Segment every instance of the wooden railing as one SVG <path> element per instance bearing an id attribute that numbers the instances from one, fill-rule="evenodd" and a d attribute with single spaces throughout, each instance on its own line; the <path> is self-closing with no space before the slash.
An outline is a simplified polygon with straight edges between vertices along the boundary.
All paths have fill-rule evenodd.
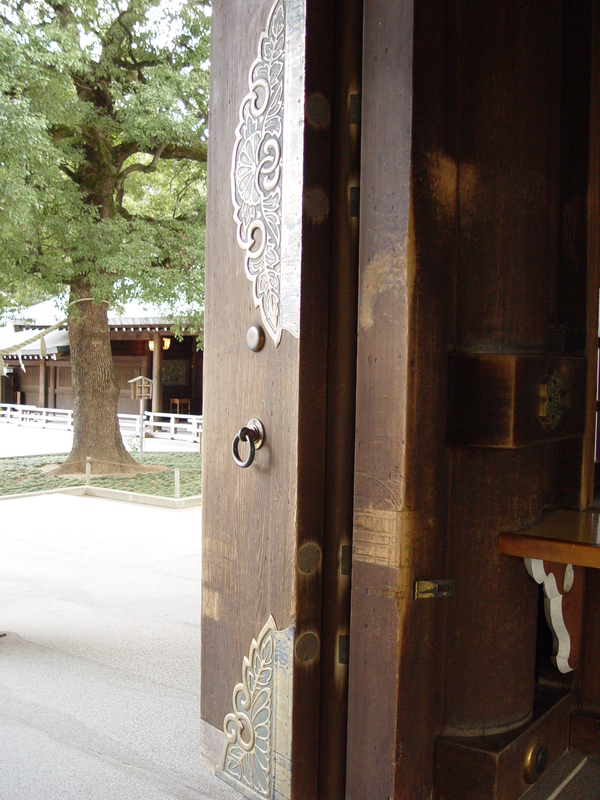
<path id="1" fill-rule="evenodd" d="M 0 404 L 0 423 L 11 423 L 17 425 L 39 427 L 67 431 L 73 431 L 73 413 L 71 409 L 54 409 L 23 405 Z M 143 425 L 145 436 L 157 437 L 193 441 L 201 441 L 203 416 L 145 412 Z M 140 416 L 133 414 L 118 414 L 121 432 L 140 436 Z"/>
<path id="2" fill-rule="evenodd" d="M 144 426 L 148 436 L 176 439 L 180 438 L 195 441 L 199 441 L 202 434 L 203 424 L 203 417 L 194 415 L 160 413 L 146 412 Z"/>
<path id="3" fill-rule="evenodd" d="M 31 426 L 71 431 L 73 430 L 72 417 L 72 409 L 54 409 L 23 405 L 0 404 L 0 422 L 16 424 L 22 426 Z"/>

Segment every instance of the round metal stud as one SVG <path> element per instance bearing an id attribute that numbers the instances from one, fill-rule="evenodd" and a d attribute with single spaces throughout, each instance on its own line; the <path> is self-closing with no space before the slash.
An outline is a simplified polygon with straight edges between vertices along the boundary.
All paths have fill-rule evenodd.
<path id="1" fill-rule="evenodd" d="M 329 124 L 331 117 L 331 112 L 329 103 L 325 97 L 318 93 L 313 93 L 306 99 L 305 109 L 306 117 L 311 124 L 316 127 L 325 127 Z"/>
<path id="2" fill-rule="evenodd" d="M 545 770 L 548 765 L 549 757 L 548 749 L 536 735 L 531 741 L 526 749 L 524 761 L 524 778 L 527 783 L 531 784 L 536 782 Z"/>
<path id="3" fill-rule="evenodd" d="M 263 349 L 265 342 L 265 333 L 263 329 L 260 325 L 253 325 L 248 330 L 246 334 L 246 343 L 249 349 L 254 352 L 258 352 Z"/>
<path id="4" fill-rule="evenodd" d="M 300 548 L 297 555 L 297 565 L 300 572 L 304 574 L 313 574 L 319 567 L 321 563 L 321 549 L 316 543 L 307 543 Z"/>
<path id="5" fill-rule="evenodd" d="M 295 646 L 295 654 L 297 659 L 302 662 L 307 662 L 312 660 L 319 654 L 319 637 L 314 633 L 310 632 L 306 632 L 297 639 Z"/>
<path id="6" fill-rule="evenodd" d="M 305 190 L 303 198 L 303 209 L 311 221 L 318 223 L 323 222 L 327 217 L 329 213 L 329 199 L 327 193 L 319 187 Z"/>

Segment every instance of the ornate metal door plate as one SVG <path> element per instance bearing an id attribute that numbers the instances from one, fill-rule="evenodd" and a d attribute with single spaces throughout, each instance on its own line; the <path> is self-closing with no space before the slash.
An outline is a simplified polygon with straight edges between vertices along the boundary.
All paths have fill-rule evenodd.
<path id="1" fill-rule="evenodd" d="M 277 347 L 284 329 L 298 337 L 300 332 L 300 270 L 301 264 L 303 139 L 304 119 L 305 31 L 305 0 L 275 0 L 258 44 L 258 56 L 249 70 L 249 91 L 241 102 L 231 168 L 231 189 L 238 244 L 244 252 L 246 275 L 253 285 L 253 297 L 267 331 Z"/>
<path id="2" fill-rule="evenodd" d="M 224 719 L 225 745 L 217 775 L 250 800 L 289 800 L 291 791 L 291 701 L 292 697 L 294 628 L 278 631 L 271 615 L 257 638 L 252 640 L 248 657 L 244 657 L 242 667 L 242 682 L 236 685 L 233 691 L 233 712 L 228 714 Z"/>

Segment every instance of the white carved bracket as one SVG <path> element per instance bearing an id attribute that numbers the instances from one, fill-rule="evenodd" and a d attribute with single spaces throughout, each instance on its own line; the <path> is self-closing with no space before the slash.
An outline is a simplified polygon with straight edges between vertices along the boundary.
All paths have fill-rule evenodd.
<path id="1" fill-rule="evenodd" d="M 572 644 L 570 636 L 563 613 L 563 595 L 567 594 L 573 586 L 575 575 L 572 564 L 567 565 L 562 580 L 558 581 L 554 571 L 548 567 L 544 560 L 525 558 L 525 565 L 530 576 L 539 584 L 543 586 L 544 592 L 544 606 L 546 619 L 553 635 L 554 643 L 554 653 L 552 660 L 561 673 L 567 673 L 576 668 L 570 664 Z"/>
<path id="2" fill-rule="evenodd" d="M 224 729 L 226 740 L 221 762 L 216 774 L 250 800 L 289 800 L 291 792 L 291 719 L 294 627 L 279 632 L 271 615 L 257 638 L 252 640 L 248 657 L 244 657 L 242 667 L 242 682 L 237 684 L 233 691 L 233 711 L 224 718 Z"/>

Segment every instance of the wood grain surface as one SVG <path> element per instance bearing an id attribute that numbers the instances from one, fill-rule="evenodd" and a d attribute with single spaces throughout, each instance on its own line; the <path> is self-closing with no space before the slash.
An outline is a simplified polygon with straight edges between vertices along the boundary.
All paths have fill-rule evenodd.
<path id="1" fill-rule="evenodd" d="M 582 512 L 565 510 L 558 510 L 544 517 L 535 524 L 521 532 L 504 532 L 498 536 L 498 548 L 503 554 L 525 558 L 533 558 L 600 569 L 600 512 L 590 510 Z"/>
<path id="2" fill-rule="evenodd" d="M 272 3 L 223 0 L 213 7 L 211 73 L 211 142 L 209 161 L 207 235 L 204 424 L 202 668 L 202 718 L 217 728 L 231 709 L 232 688 L 241 680 L 242 660 L 271 613 L 279 630 L 294 626 L 297 636 L 310 631 L 320 636 L 321 598 L 321 568 L 305 575 L 296 568 L 296 550 L 309 541 L 322 547 L 325 445 L 329 223 L 327 215 L 316 220 L 310 209 L 303 215 L 300 340 L 284 331 L 277 349 L 269 338 L 261 352 L 251 352 L 244 341 L 248 327 L 261 321 L 252 299 L 252 285 L 245 275 L 243 251 L 237 246 L 229 177 L 240 104 L 248 91 L 248 77 Z M 294 662 L 292 717 L 292 797 L 306 799 L 317 797 L 320 658 Z M 332 4 L 307 0 L 305 95 L 317 93 L 331 104 L 331 51 L 322 45 L 332 37 Z M 304 187 L 330 194 L 330 124 L 304 127 Z M 233 462 L 230 445 L 235 434 L 252 416 L 261 419 L 266 431 L 265 441 L 250 469 L 240 470 Z"/>

